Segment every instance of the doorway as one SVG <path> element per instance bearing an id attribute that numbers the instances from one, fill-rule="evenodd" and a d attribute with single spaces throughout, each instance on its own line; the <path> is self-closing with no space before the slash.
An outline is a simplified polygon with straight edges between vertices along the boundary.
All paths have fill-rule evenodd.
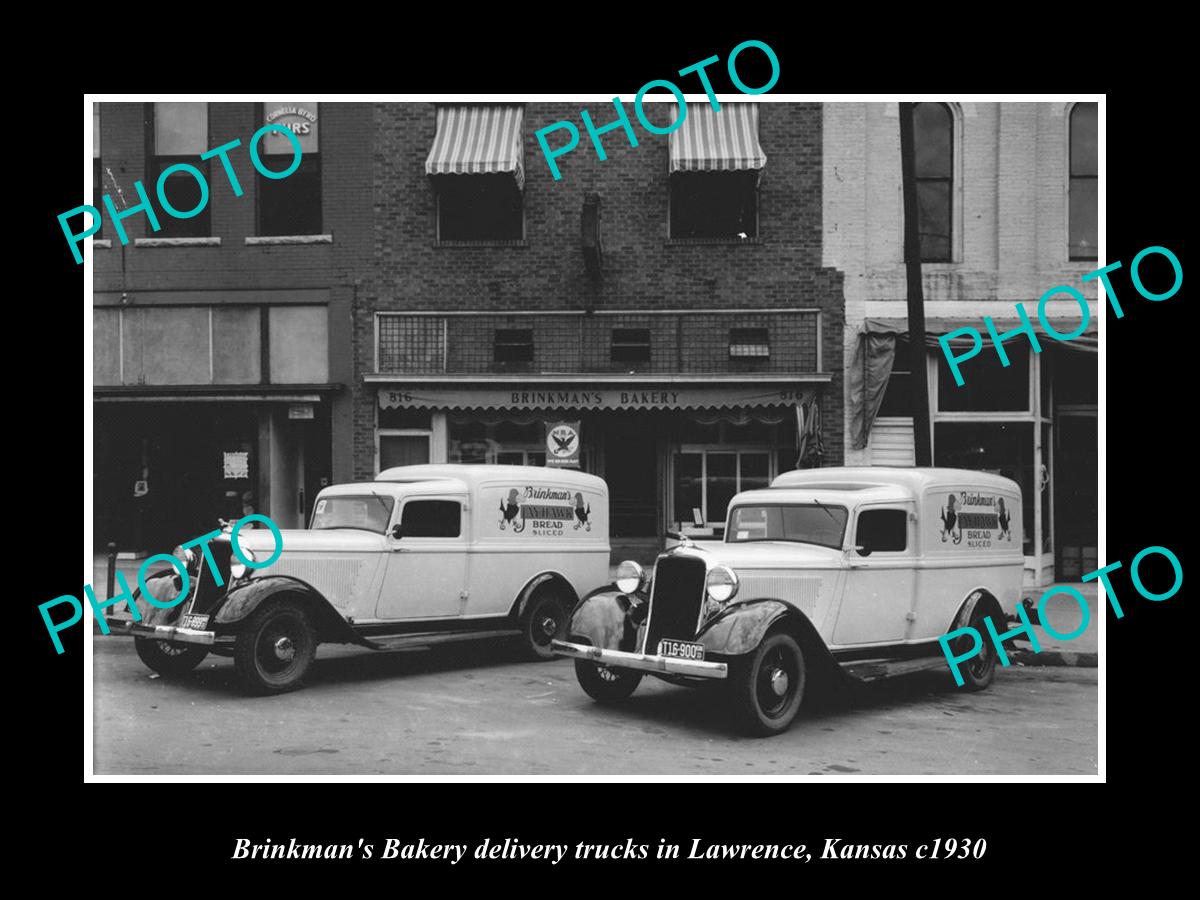
<path id="1" fill-rule="evenodd" d="M 1061 581 L 1078 581 L 1083 575 L 1097 569 L 1098 531 L 1098 419 L 1095 411 L 1072 411 L 1059 407 L 1056 423 L 1054 518 L 1055 518 L 1056 578 Z"/>
<path id="2" fill-rule="evenodd" d="M 603 429 L 604 473 L 610 492 L 610 528 L 612 539 L 659 538 L 658 516 L 659 478 L 657 449 L 657 429 L 651 415 L 624 414 L 605 418 L 598 425 Z"/>

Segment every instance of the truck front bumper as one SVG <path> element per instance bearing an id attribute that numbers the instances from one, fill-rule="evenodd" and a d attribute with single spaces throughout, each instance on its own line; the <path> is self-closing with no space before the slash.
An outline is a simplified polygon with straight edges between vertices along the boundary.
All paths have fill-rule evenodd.
<path id="1" fill-rule="evenodd" d="M 555 640 L 551 644 L 551 648 L 557 655 L 590 661 L 607 666 L 653 672 L 659 672 L 713 679 L 726 679 L 729 667 L 723 662 L 692 660 L 613 650 Z"/>
<path id="2" fill-rule="evenodd" d="M 130 619 L 105 616 L 105 621 L 109 629 L 110 635 L 124 635 L 193 644 L 211 645 L 216 642 L 216 636 L 214 631 L 192 629 L 163 625 L 149 625 L 135 622 Z"/>

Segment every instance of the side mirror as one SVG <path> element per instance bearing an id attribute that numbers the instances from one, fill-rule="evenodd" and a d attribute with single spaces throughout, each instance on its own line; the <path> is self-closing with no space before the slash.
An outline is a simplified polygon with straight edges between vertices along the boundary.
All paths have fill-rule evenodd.
<path id="1" fill-rule="evenodd" d="M 392 527 L 390 534 L 392 538 L 397 539 L 401 539 L 403 536 L 403 531 L 402 526 L 399 522 Z"/>
<path id="2" fill-rule="evenodd" d="M 857 552 L 859 556 L 865 557 L 869 556 L 872 552 L 870 545 L 859 545 L 851 548 L 853 550 Z"/>

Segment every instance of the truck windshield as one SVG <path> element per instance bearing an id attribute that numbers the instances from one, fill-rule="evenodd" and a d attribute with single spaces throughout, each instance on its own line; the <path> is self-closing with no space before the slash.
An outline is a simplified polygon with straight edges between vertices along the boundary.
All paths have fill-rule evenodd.
<path id="1" fill-rule="evenodd" d="M 731 513 L 730 524 L 725 536 L 726 542 L 783 541 L 809 543 L 832 548 L 841 548 L 849 512 L 845 507 L 814 503 L 791 505 L 760 505 L 736 507 Z"/>
<path id="2" fill-rule="evenodd" d="M 349 496 L 338 496 L 319 498 L 315 506 L 310 528 L 314 530 L 349 528 L 384 533 L 390 520 L 394 505 L 394 498 L 374 494 Z"/>

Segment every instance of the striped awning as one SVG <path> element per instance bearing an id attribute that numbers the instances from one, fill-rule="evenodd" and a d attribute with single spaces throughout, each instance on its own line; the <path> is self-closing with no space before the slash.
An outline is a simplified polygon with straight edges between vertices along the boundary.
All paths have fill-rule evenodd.
<path id="1" fill-rule="evenodd" d="M 719 112 L 713 110 L 710 103 L 688 104 L 686 117 L 682 126 L 670 134 L 670 172 L 685 171 L 736 171 L 762 169 L 767 161 L 758 137 L 758 105 L 753 103 L 723 103 Z"/>
<path id="2" fill-rule="evenodd" d="M 436 135 L 426 163 L 426 172 L 430 175 L 512 173 L 519 189 L 524 186 L 522 130 L 523 107 L 510 105 L 489 105 L 485 106 L 439 106 L 437 110 Z"/>

